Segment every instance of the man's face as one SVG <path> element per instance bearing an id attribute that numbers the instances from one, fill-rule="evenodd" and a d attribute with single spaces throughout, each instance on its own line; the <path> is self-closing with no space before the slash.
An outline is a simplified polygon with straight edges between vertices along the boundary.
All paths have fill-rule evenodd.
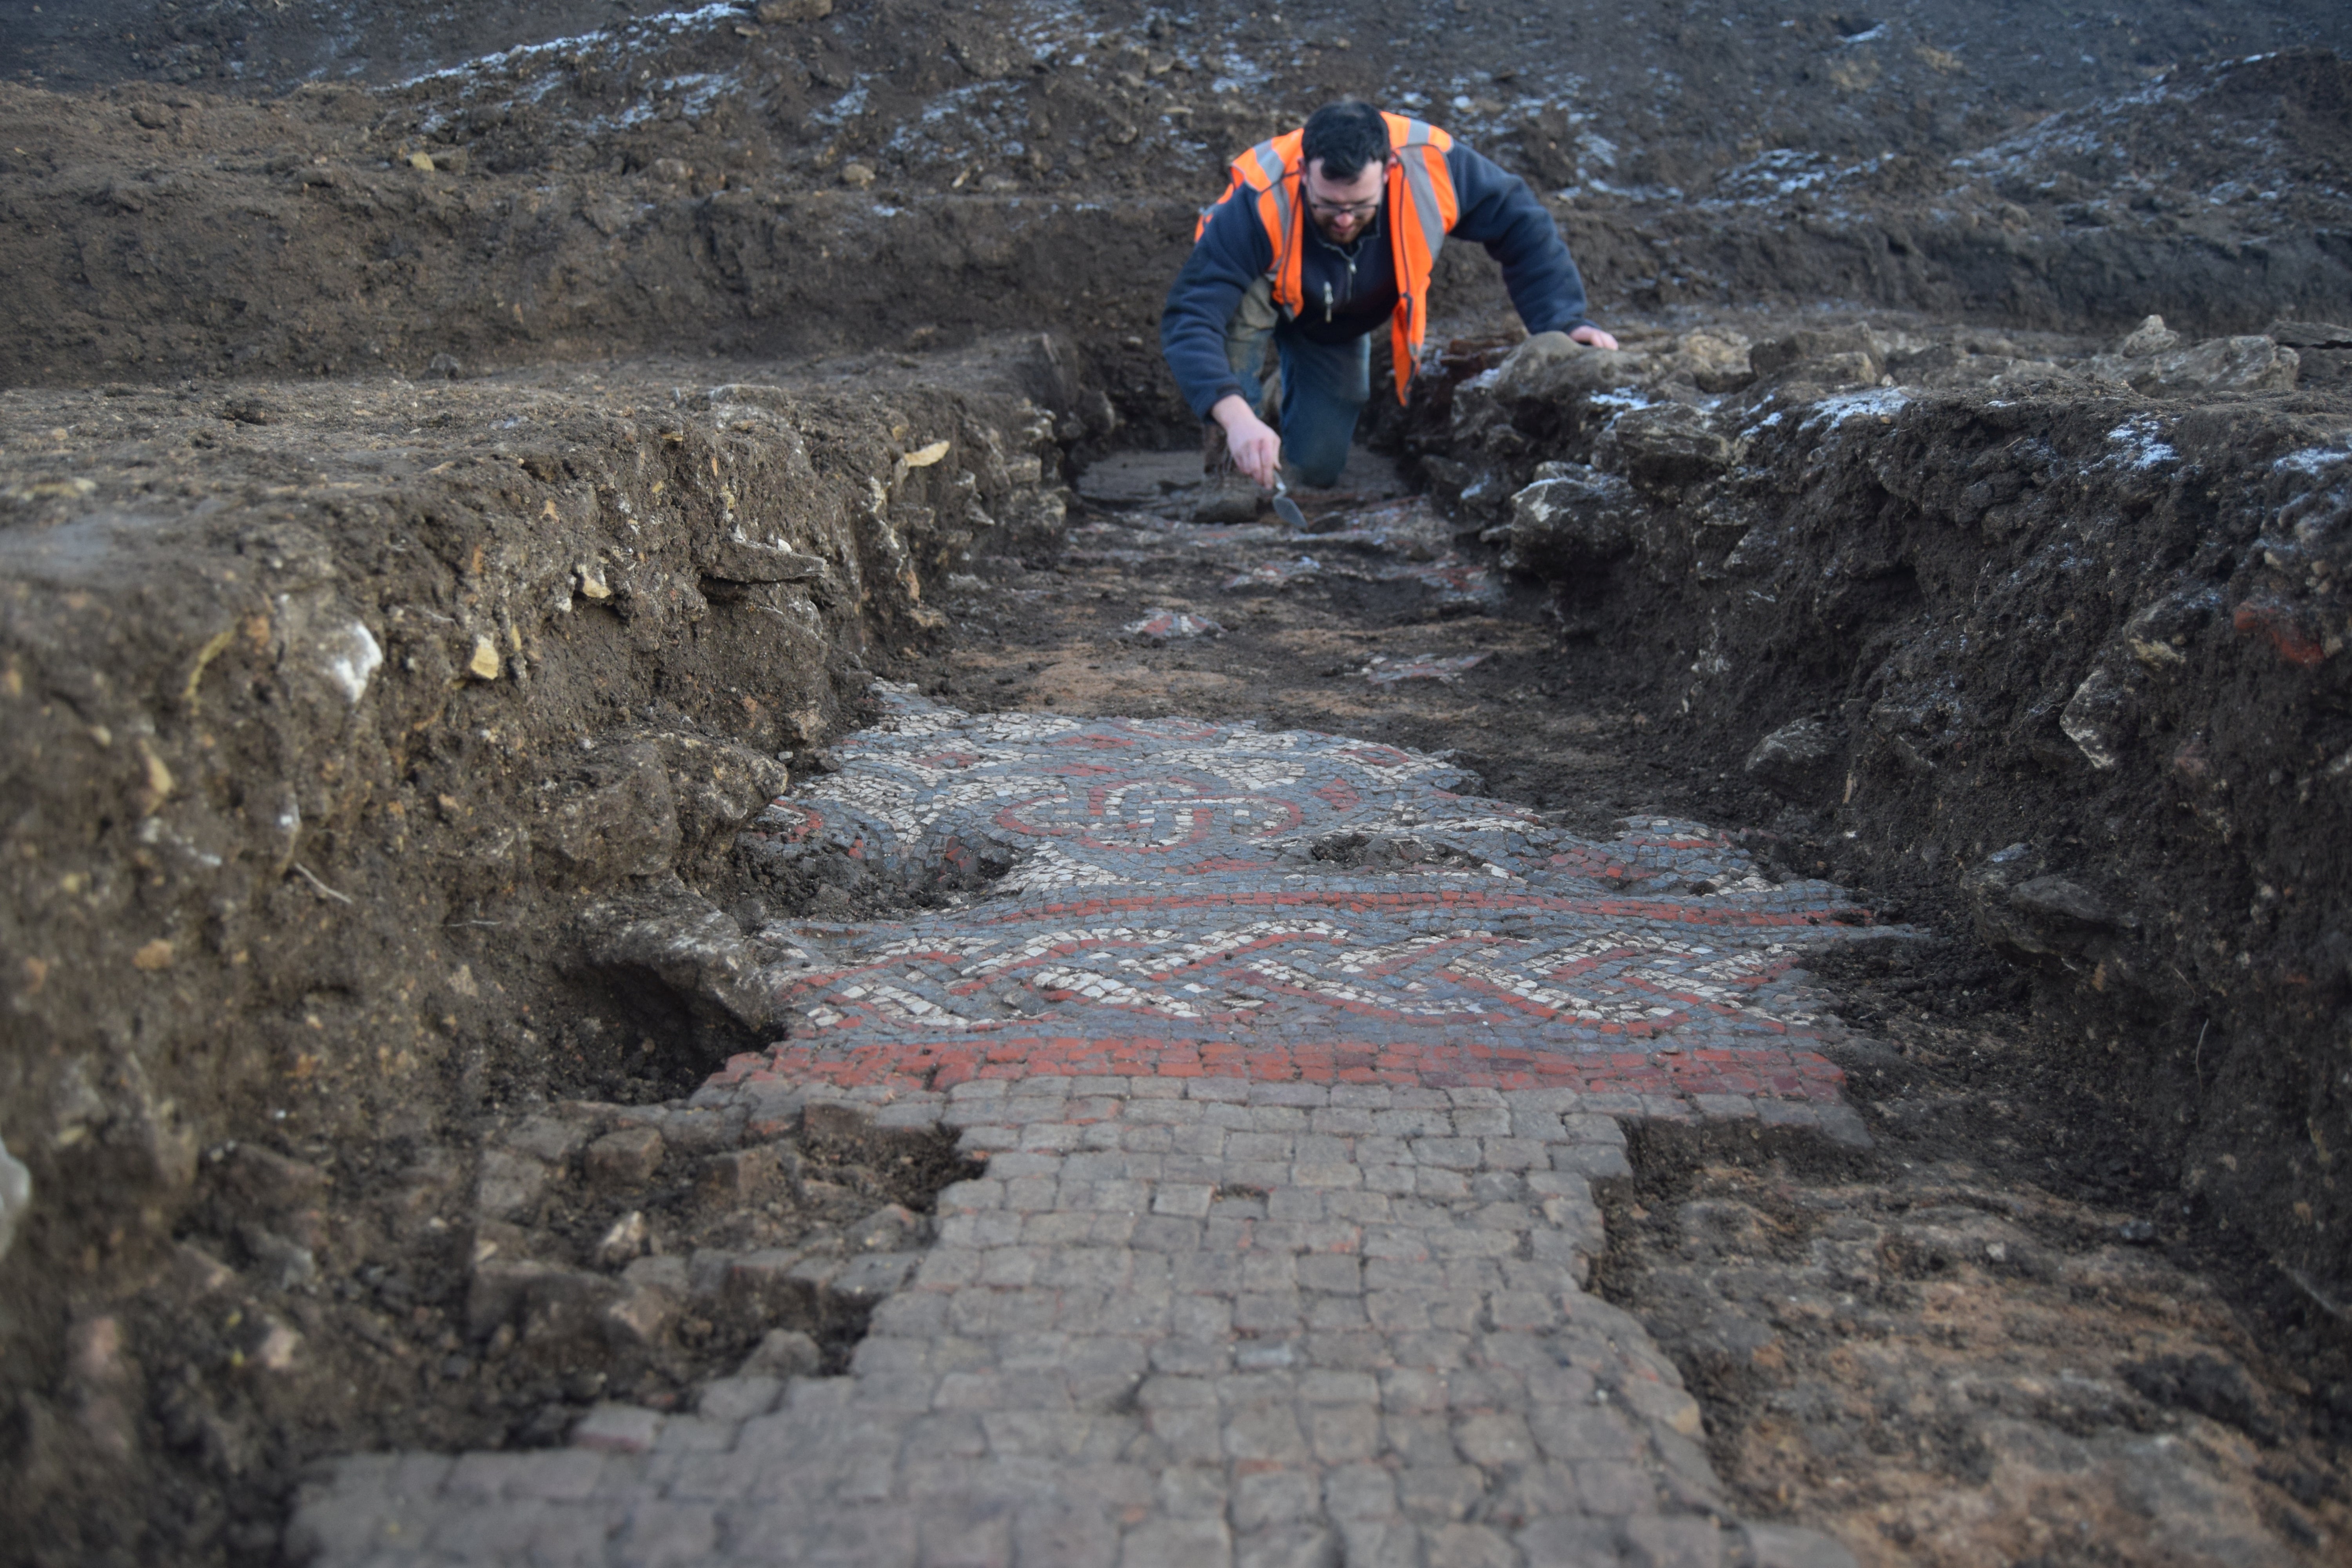
<path id="1" fill-rule="evenodd" d="M 1305 192 L 1310 216 L 1324 237 L 1337 244 L 1349 244 L 1368 230 L 1379 216 L 1385 180 L 1385 163 L 1368 164 L 1350 181 L 1333 181 L 1323 176 L 1323 160 L 1318 159 L 1307 163 L 1304 176 Z"/>

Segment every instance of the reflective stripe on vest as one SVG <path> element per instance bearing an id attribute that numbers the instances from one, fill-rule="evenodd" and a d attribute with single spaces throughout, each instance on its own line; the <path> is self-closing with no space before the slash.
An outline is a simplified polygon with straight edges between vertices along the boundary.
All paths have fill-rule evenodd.
<path id="1" fill-rule="evenodd" d="M 1444 240 L 1458 218 L 1458 201 L 1444 156 L 1452 142 L 1448 133 L 1425 122 L 1383 112 L 1393 156 L 1386 176 L 1385 212 L 1399 297 L 1391 322 L 1391 344 L 1398 399 L 1403 402 L 1425 333 L 1428 285 Z M 1249 191 L 1257 219 L 1271 241 L 1273 258 L 1268 269 L 1276 304 L 1289 317 L 1304 310 L 1303 128 L 1258 144 L 1234 161 L 1228 187 L 1216 206 Z M 1202 212 L 1194 237 L 1204 230 L 1214 205 Z"/>

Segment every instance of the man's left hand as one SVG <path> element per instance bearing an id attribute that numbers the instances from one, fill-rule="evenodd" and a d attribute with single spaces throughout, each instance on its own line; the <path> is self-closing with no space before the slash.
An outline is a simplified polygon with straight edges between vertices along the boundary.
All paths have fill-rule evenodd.
<path id="1" fill-rule="evenodd" d="M 1607 351 L 1616 351 L 1620 346 L 1618 342 L 1610 332 L 1590 324 L 1576 327 L 1569 334 L 1571 339 L 1580 343 Z"/>

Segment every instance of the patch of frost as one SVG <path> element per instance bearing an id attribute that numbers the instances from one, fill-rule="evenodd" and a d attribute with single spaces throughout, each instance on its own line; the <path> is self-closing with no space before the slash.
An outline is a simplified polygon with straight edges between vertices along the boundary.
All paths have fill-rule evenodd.
<path id="1" fill-rule="evenodd" d="M 869 89 L 861 82 L 827 108 L 811 112 L 809 118 L 827 124 L 837 125 L 864 111 L 870 99 Z"/>
<path id="2" fill-rule="evenodd" d="M 2126 448 L 2123 458 L 2137 469 L 2151 469 L 2162 464 L 2177 462 L 2179 456 L 2175 448 L 2157 436 L 2158 427 L 2153 420 L 2134 419 L 2108 432 L 2108 440 Z"/>
<path id="3" fill-rule="evenodd" d="M 2314 447 L 2289 453 L 2273 461 L 2273 471 L 2280 473 L 2293 473 L 2318 477 L 2352 460 L 2352 448 Z M 2342 438 L 2352 446 L 2352 432 Z"/>
<path id="4" fill-rule="evenodd" d="M 593 33 L 570 36 L 480 56 L 395 83 L 396 88 L 406 89 L 422 83 L 498 70 L 529 60 L 550 58 L 609 43 L 608 34 Z M 680 30 L 694 25 L 710 25 L 740 18 L 740 8 L 731 0 L 724 0 L 688 11 L 667 12 L 638 19 L 629 25 L 632 31 Z"/>
<path id="5" fill-rule="evenodd" d="M 1813 405 L 1801 422 L 1801 428 L 1822 425 L 1834 428 L 1853 418 L 1868 416 L 1892 416 L 1913 399 L 1900 388 L 1879 388 L 1827 397 Z"/>

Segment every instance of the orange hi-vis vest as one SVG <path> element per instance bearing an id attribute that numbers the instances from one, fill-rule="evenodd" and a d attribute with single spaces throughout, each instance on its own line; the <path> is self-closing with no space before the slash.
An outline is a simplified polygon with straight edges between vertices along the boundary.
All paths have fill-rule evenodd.
<path id="1" fill-rule="evenodd" d="M 1403 116 L 1383 112 L 1394 157 L 1387 170 L 1384 210 L 1400 296 L 1391 322 L 1397 398 L 1404 401 L 1417 355 L 1425 336 L 1428 286 L 1442 244 L 1458 218 L 1458 202 L 1445 155 L 1453 142 L 1447 132 Z M 1246 189 L 1273 247 L 1269 270 L 1275 303 L 1290 318 L 1305 310 L 1302 281 L 1306 215 L 1302 128 L 1256 145 L 1233 162 L 1229 187 L 1215 205 L 1223 205 Z M 1213 208 L 1204 210 L 1196 227 L 1196 243 Z"/>

